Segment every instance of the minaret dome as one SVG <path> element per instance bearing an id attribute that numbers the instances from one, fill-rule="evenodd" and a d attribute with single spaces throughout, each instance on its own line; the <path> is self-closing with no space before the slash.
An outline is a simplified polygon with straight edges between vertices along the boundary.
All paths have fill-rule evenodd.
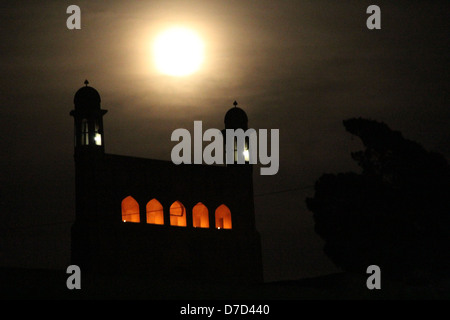
<path id="1" fill-rule="evenodd" d="M 92 87 L 88 86 L 89 83 L 86 79 L 84 83 L 85 85 L 86 86 L 80 88 L 75 94 L 74 99 L 75 110 L 76 109 L 89 109 L 93 108 L 100 109 L 100 105 L 101 99 L 99 94 L 97 90 Z"/>
<path id="2" fill-rule="evenodd" d="M 248 119 L 247 115 L 244 110 L 236 106 L 239 104 L 235 101 L 234 101 L 233 106 L 234 104 L 234 107 L 228 110 L 225 116 L 224 122 L 225 124 L 225 128 L 228 129 L 236 129 L 240 128 L 244 130 L 248 130 Z"/>

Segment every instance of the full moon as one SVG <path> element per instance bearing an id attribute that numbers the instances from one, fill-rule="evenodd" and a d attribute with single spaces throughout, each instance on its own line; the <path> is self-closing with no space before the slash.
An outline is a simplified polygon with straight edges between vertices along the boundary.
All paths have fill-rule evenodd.
<path id="1" fill-rule="evenodd" d="M 162 73 L 167 75 L 180 77 L 189 75 L 197 71 L 200 67 L 204 58 L 204 45 L 202 39 L 193 31 L 189 29 L 181 27 L 174 27 L 160 33 L 155 40 L 153 46 L 154 61 L 157 69 Z"/>

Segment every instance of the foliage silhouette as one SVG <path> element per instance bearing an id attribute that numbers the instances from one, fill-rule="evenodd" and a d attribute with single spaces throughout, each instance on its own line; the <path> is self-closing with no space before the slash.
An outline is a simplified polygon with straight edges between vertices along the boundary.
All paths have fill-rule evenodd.
<path id="1" fill-rule="evenodd" d="M 383 277 L 416 282 L 427 282 L 437 280 L 450 270 L 450 168 L 445 158 L 440 154 L 427 151 L 417 143 L 404 138 L 400 132 L 392 131 L 386 124 L 371 120 L 355 118 L 343 121 L 346 130 L 362 140 L 366 150 L 352 153 L 352 157 L 363 170 L 360 174 L 355 173 L 323 174 L 316 183 L 314 197 L 305 199 L 308 209 L 313 212 L 316 233 L 320 235 L 325 241 L 324 251 L 337 266 L 347 271 L 365 273 L 368 266 L 374 264 L 380 266 Z"/>

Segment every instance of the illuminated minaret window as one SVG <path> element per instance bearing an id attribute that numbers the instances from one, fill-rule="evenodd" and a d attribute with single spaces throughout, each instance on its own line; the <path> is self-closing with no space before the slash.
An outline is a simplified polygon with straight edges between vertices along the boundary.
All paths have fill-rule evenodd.
<path id="1" fill-rule="evenodd" d="M 99 124 L 96 120 L 95 124 L 94 139 L 96 145 L 102 145 L 102 134 L 100 132 L 99 128 Z"/>

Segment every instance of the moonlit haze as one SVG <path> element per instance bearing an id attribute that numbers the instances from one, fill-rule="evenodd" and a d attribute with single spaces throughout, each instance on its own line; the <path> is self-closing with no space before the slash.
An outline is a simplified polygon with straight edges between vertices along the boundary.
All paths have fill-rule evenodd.
<path id="1" fill-rule="evenodd" d="M 314 184 L 323 173 L 334 173 L 360 170 L 350 153 L 362 150 L 362 143 L 346 132 L 342 121 L 356 116 L 381 121 L 430 150 L 450 156 L 449 104 L 448 13 L 435 1 L 377 0 L 382 12 L 382 30 L 370 30 L 366 27 L 368 0 L 331 1 L 215 0 L 94 1 L 80 0 L 75 2 L 81 9 L 81 30 L 68 30 L 66 25 L 68 1 L 2 1 L 0 13 L 0 120 L 0 146 L 2 150 L 0 181 L 0 266 L 67 268 L 70 255 L 70 230 L 75 218 L 74 125 L 69 113 L 74 107 L 74 95 L 86 79 L 101 94 L 101 108 L 106 110 L 103 141 L 106 153 L 153 159 L 170 160 L 171 151 L 176 143 L 170 140 L 174 129 L 185 128 L 193 133 L 194 121 L 202 121 L 204 130 L 211 128 L 224 129 L 224 116 L 236 100 L 248 116 L 248 127 L 256 129 L 279 129 L 279 170 L 276 175 L 254 175 L 255 223 L 261 235 L 265 281 L 305 278 L 332 273 L 338 270 L 323 252 L 324 243 L 316 232 L 312 213 L 306 207 L 304 198 L 314 196 Z"/>

